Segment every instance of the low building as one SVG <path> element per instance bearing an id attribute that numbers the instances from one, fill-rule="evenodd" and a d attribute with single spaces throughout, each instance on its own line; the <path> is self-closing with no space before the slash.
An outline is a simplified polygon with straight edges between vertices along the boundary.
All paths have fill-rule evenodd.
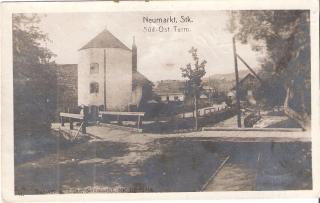
<path id="1" fill-rule="evenodd" d="M 256 102 L 254 96 L 254 90 L 258 88 L 260 84 L 260 83 L 259 79 L 254 76 L 253 74 L 249 73 L 239 81 L 239 90 L 240 100 L 243 101 L 247 101 L 252 104 L 256 104 Z M 227 94 L 229 98 L 234 99 L 235 99 L 236 95 L 236 87 L 234 86 L 228 94 Z"/>
<path id="2" fill-rule="evenodd" d="M 155 94 L 159 96 L 161 101 L 163 102 L 176 101 L 184 101 L 185 99 L 185 81 L 177 80 L 160 80 L 162 81 L 158 82 L 154 90 Z"/>
<path id="3" fill-rule="evenodd" d="M 131 105 L 132 105 L 138 110 L 144 111 L 144 107 L 150 99 L 151 101 L 153 97 L 153 91 L 152 89 L 154 85 L 151 81 L 147 79 L 144 75 L 137 71 L 134 71 L 133 73 L 132 84 L 132 98 Z"/>

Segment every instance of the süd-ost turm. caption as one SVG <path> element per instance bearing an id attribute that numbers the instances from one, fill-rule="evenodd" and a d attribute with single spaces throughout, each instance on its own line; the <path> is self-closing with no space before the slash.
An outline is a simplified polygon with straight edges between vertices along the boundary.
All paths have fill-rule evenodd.
<path id="1" fill-rule="evenodd" d="M 191 32 L 192 30 L 188 25 L 195 22 L 194 21 L 192 17 L 188 16 L 181 15 L 183 16 L 177 16 L 157 17 L 152 17 L 146 16 L 142 17 L 142 21 L 144 25 L 143 30 L 145 32 L 153 33 L 160 32 L 158 33 L 178 32 L 184 33 L 187 32 Z"/>

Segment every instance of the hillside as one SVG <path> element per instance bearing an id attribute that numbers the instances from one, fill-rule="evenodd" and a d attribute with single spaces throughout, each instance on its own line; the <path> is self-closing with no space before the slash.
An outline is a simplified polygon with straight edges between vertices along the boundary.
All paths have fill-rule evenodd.
<path id="1" fill-rule="evenodd" d="M 215 74 L 204 78 L 204 81 L 215 80 L 219 80 L 234 81 L 235 79 L 235 73 L 233 72 L 234 73 L 220 74 Z M 241 70 L 237 73 L 239 73 L 239 77 L 240 79 L 242 78 L 249 73 L 251 72 L 248 70 Z"/>
<path id="2" fill-rule="evenodd" d="M 219 92 L 223 92 L 227 93 L 230 89 L 234 87 L 235 83 L 235 74 L 233 73 L 228 73 L 226 74 L 217 74 L 208 76 L 203 78 L 203 82 L 205 86 L 209 86 L 213 88 L 218 90 Z M 166 84 L 166 89 L 171 89 L 171 90 L 175 89 L 185 83 L 183 80 L 161 80 L 163 81 L 159 81 L 155 82 L 155 87 L 153 88 L 157 91 L 159 91 L 159 84 L 161 87 L 161 84 Z M 247 70 L 240 70 L 239 73 L 239 78 L 240 80 L 246 76 L 251 71 Z"/>

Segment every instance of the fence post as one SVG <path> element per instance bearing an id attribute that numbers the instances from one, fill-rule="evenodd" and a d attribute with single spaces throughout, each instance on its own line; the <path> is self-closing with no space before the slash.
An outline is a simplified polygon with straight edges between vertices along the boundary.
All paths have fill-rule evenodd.
<path id="1" fill-rule="evenodd" d="M 71 130 L 75 129 L 73 127 L 73 119 L 71 118 L 69 118 L 70 126 L 70 130 Z"/>
<path id="2" fill-rule="evenodd" d="M 60 116 L 61 120 L 61 126 L 64 127 L 64 117 Z"/>
<path id="3" fill-rule="evenodd" d="M 120 125 L 122 125 L 122 121 L 121 120 L 120 115 L 117 115 L 117 123 Z"/>
<path id="4" fill-rule="evenodd" d="M 141 116 L 139 114 L 138 118 L 137 127 L 139 131 L 142 121 L 141 123 Z"/>
<path id="5" fill-rule="evenodd" d="M 87 106 L 84 106 L 83 109 L 83 118 L 82 133 L 85 134 L 86 134 L 86 128 L 88 119 L 88 115 L 89 111 L 87 110 L 89 110 Z"/>

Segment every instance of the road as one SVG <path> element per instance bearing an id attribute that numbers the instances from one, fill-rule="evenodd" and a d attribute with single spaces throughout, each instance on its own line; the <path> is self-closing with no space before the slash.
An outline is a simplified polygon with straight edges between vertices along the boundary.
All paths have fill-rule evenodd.
<path id="1" fill-rule="evenodd" d="M 305 143 L 257 143 L 253 144 L 247 143 L 228 143 L 232 146 L 222 146 L 223 149 L 228 151 L 230 158 L 228 161 L 209 182 L 205 190 L 208 191 L 221 191 L 266 190 L 276 190 L 311 189 L 311 160 L 306 157 L 310 156 L 310 151 L 308 152 L 310 145 Z"/>
<path id="2" fill-rule="evenodd" d="M 227 190 L 271 190 L 310 189 L 312 185 L 311 176 L 311 142 L 267 142 L 259 140 L 252 142 L 228 140 L 228 141 L 212 137 L 190 136 L 159 136 L 144 134 L 127 133 L 120 130 L 105 130 L 102 126 L 99 130 L 94 128 L 97 138 L 70 146 L 61 143 L 57 145 L 57 151 L 34 160 L 30 159 L 15 166 L 15 190 L 17 194 L 60 193 L 107 192 L 181 192 Z M 218 132 L 222 135 L 229 132 Z M 88 131 L 94 131 L 88 127 Z"/>

